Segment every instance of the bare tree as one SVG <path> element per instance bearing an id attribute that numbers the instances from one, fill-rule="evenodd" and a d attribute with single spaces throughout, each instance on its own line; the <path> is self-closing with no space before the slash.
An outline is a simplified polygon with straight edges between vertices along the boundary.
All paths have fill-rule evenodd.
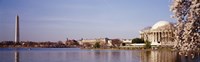
<path id="1" fill-rule="evenodd" d="M 123 41 L 121 41 L 118 39 L 112 39 L 112 42 L 111 42 L 113 46 L 113 47 L 117 48 L 120 47 L 120 46 L 122 42 Z"/>
<path id="2" fill-rule="evenodd" d="M 175 45 L 176 49 L 177 49 L 181 51 L 193 51 L 198 50 L 198 49 L 200 45 L 200 0 L 173 0 L 173 1 L 171 5 L 171 9 L 170 9 L 174 14 L 175 15 L 171 16 L 177 20 L 177 23 L 175 33 L 175 41 L 178 43 Z"/>

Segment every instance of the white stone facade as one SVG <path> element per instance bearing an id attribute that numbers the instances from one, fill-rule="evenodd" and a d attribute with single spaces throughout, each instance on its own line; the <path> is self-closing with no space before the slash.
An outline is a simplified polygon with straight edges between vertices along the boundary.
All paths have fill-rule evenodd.
<path id="1" fill-rule="evenodd" d="M 122 39 L 120 40 L 124 43 L 132 43 L 132 39 Z"/>

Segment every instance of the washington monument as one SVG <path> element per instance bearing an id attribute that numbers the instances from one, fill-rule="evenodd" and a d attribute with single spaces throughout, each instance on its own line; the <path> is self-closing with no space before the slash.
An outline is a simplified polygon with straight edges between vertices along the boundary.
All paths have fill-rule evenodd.
<path id="1" fill-rule="evenodd" d="M 17 14 L 16 18 L 15 27 L 15 41 L 17 44 L 20 40 L 20 36 L 19 27 L 19 16 Z"/>

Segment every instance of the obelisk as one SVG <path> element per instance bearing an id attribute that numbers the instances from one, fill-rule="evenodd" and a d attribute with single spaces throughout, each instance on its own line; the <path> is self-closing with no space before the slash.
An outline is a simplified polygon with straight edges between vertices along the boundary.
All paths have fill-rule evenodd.
<path id="1" fill-rule="evenodd" d="M 17 14 L 16 18 L 15 27 L 15 41 L 17 44 L 20 40 L 20 36 L 19 27 L 19 16 Z"/>

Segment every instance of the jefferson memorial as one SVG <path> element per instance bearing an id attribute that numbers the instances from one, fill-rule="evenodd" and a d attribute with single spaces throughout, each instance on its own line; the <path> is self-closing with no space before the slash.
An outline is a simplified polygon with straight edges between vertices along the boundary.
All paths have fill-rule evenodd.
<path id="1" fill-rule="evenodd" d="M 145 39 L 143 40 L 151 42 L 151 45 L 154 46 L 171 46 L 175 45 L 175 43 L 173 39 L 174 37 L 174 31 L 175 27 L 174 29 L 174 24 L 170 22 L 166 21 L 160 21 L 156 23 L 151 27 L 147 27 L 143 29 L 140 31 L 140 35 L 141 39 Z"/>

